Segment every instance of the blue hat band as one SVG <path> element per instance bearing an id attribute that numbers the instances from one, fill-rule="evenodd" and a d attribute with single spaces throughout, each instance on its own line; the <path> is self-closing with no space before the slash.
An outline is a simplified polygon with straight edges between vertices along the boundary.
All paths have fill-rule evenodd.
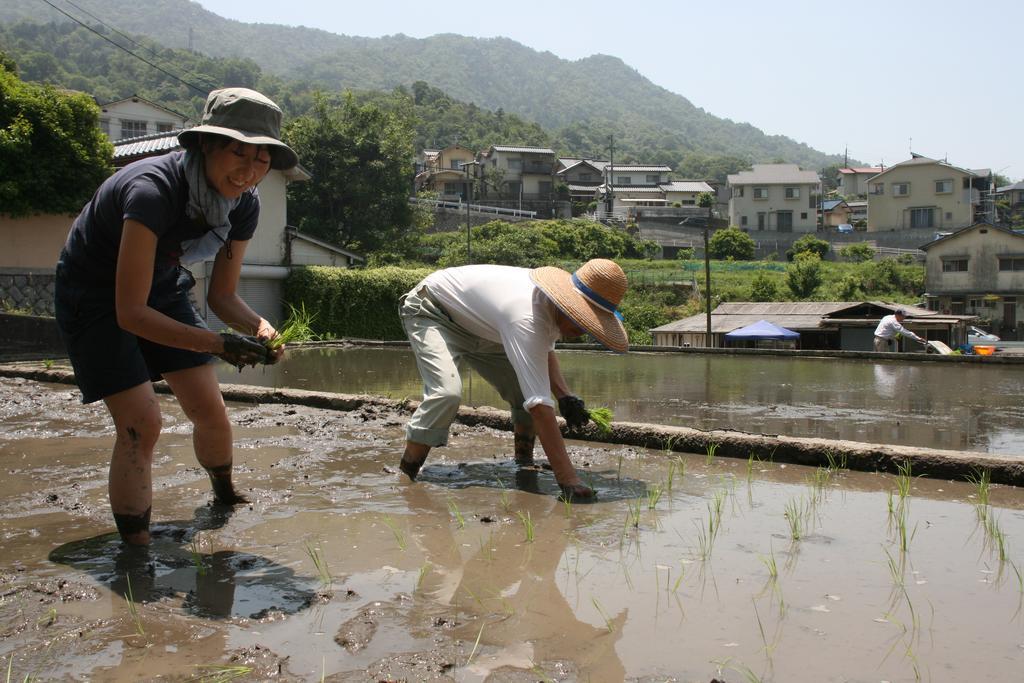
<path id="1" fill-rule="evenodd" d="M 583 295 L 595 304 L 613 314 L 618 320 L 623 321 L 622 314 L 618 311 L 616 306 L 604 298 L 588 286 L 573 272 L 571 280 L 575 288 L 579 290 Z"/>

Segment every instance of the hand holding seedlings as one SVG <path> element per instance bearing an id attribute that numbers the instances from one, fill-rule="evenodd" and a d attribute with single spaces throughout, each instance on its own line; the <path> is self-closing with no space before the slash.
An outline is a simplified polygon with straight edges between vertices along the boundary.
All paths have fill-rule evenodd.
<path id="1" fill-rule="evenodd" d="M 223 344 L 223 350 L 215 355 L 241 370 L 243 366 L 248 365 L 265 364 L 269 362 L 269 358 L 273 355 L 263 343 L 254 337 L 228 332 L 224 332 L 220 334 Z"/>
<path id="2" fill-rule="evenodd" d="M 565 420 L 568 427 L 575 429 L 585 426 L 591 417 L 585 406 L 584 401 L 575 395 L 569 394 L 558 399 L 559 411 Z"/>
<path id="3" fill-rule="evenodd" d="M 587 411 L 589 418 L 594 423 L 602 434 L 606 435 L 611 433 L 611 422 L 614 416 L 612 411 L 606 407 L 601 407 Z"/>

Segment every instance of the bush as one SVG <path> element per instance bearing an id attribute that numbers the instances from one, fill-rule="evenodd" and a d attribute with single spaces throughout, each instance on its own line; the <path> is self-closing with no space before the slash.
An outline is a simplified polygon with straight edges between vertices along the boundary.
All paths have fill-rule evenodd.
<path id="1" fill-rule="evenodd" d="M 286 303 L 297 308 L 303 304 L 306 310 L 315 313 L 312 325 L 314 334 L 324 337 L 344 337 L 389 340 L 405 339 L 405 335 L 398 313 L 398 299 L 432 271 L 425 269 L 404 269 L 393 267 L 357 270 L 323 266 L 295 268 L 285 281 L 284 293 Z"/>
<path id="2" fill-rule="evenodd" d="M 682 247 L 677 250 L 676 259 L 679 260 L 688 260 L 693 259 L 694 255 L 694 247 Z"/>
<path id="3" fill-rule="evenodd" d="M 875 253 L 874 249 L 867 243 L 860 242 L 846 245 L 842 247 L 839 252 L 841 257 L 849 261 L 857 263 L 872 261 Z"/>
<path id="4" fill-rule="evenodd" d="M 757 302 L 771 302 L 776 300 L 778 296 L 778 286 L 776 280 L 763 273 L 757 273 L 751 283 L 750 300 Z"/>
<path id="5" fill-rule="evenodd" d="M 716 231 L 709 241 L 708 250 L 711 258 L 722 260 L 752 260 L 755 252 L 755 243 L 749 235 L 734 226 L 727 229 Z"/>
<path id="6" fill-rule="evenodd" d="M 816 254 L 808 252 L 800 252 L 795 255 L 793 262 L 786 268 L 786 278 L 787 286 L 795 297 L 799 299 L 809 299 L 822 282 L 821 272 L 822 266 L 820 257 Z"/>
<path id="7" fill-rule="evenodd" d="M 817 255 L 820 259 L 824 259 L 827 255 L 830 249 L 830 244 L 826 241 L 820 239 L 811 234 L 808 234 L 801 237 L 794 242 L 791 248 L 786 251 L 787 260 L 793 261 L 796 255 L 807 252 Z"/>

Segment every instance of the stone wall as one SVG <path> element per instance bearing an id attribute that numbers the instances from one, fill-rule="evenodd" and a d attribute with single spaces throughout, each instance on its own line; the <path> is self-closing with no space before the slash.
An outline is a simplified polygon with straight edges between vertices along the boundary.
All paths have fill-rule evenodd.
<path id="1" fill-rule="evenodd" d="M 36 315 L 50 316 L 54 315 L 54 285 L 55 275 L 51 272 L 18 272 L 14 269 L 6 268 L 0 271 L 0 310 L 12 310 L 24 313 L 29 312 Z"/>

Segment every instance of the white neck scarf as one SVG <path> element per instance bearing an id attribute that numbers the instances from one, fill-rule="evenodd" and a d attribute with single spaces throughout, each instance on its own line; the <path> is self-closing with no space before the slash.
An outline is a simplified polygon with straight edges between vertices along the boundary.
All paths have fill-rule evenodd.
<path id="1" fill-rule="evenodd" d="M 183 263 L 189 264 L 213 259 L 226 241 L 231 227 L 228 217 L 231 211 L 238 205 L 240 198 L 228 199 L 209 186 L 206 179 L 202 153 L 198 150 L 187 150 L 182 159 L 182 166 L 189 188 L 189 195 L 186 213 L 191 220 L 208 225 L 210 229 L 199 238 L 181 241 L 182 253 L 179 260 Z"/>

